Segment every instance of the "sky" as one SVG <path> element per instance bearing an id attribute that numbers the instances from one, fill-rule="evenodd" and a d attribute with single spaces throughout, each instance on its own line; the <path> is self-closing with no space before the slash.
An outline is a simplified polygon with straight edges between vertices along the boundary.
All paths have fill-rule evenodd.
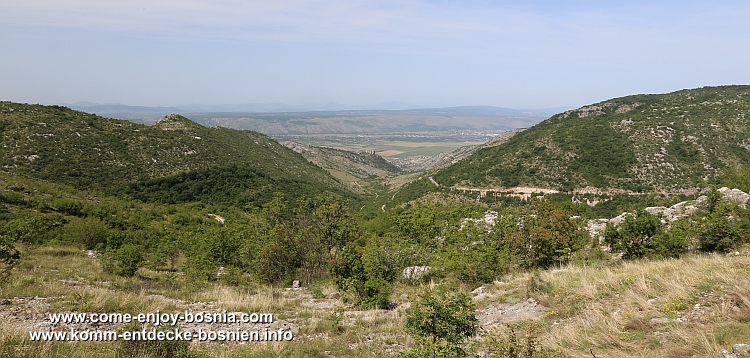
<path id="1" fill-rule="evenodd" d="M 283 103 L 287 104 L 328 103 L 374 106 L 390 102 L 405 102 L 420 107 L 487 105 L 521 109 L 581 106 L 616 97 L 640 93 L 666 93 L 684 88 L 750 83 L 750 1 L 584 1 L 511 1 L 327 0 L 320 1 L 188 0 L 3 0 L 0 7 L 0 100 L 48 104 L 84 101 L 149 106 L 173 106 L 201 104 Z"/>

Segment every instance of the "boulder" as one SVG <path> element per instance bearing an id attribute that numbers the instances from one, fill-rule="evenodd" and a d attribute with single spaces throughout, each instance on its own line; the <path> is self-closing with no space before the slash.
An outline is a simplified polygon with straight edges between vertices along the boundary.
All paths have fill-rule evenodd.
<path id="1" fill-rule="evenodd" d="M 746 208 L 747 201 L 750 199 L 750 195 L 738 189 L 730 189 L 726 187 L 723 187 L 717 190 L 723 195 L 724 201 L 738 203 L 742 208 Z"/>
<path id="2" fill-rule="evenodd" d="M 734 344 L 732 348 L 732 352 L 735 354 L 742 355 L 747 355 L 750 351 L 750 346 L 747 344 Z"/>
<path id="3" fill-rule="evenodd" d="M 403 278 L 409 280 L 417 280 L 423 277 L 430 272 L 431 268 L 430 266 L 413 266 L 407 267 L 403 270 Z"/>

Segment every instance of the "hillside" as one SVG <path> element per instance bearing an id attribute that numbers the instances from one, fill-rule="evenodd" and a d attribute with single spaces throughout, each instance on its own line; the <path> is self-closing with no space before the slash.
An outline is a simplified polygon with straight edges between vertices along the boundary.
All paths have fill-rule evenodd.
<path id="1" fill-rule="evenodd" d="M 592 187 L 604 189 L 614 188 L 635 191 L 659 191 L 672 192 L 689 191 L 698 187 L 701 181 L 714 179 L 726 166 L 734 166 L 750 161 L 750 86 L 723 86 L 684 90 L 666 94 L 634 95 L 605 101 L 558 114 L 516 135 L 502 144 L 478 150 L 466 159 L 434 174 L 434 179 L 444 186 L 493 187 L 509 187 L 525 186 L 565 190 Z"/>
<path id="2" fill-rule="evenodd" d="M 333 218 L 327 210 L 286 219 L 281 215 L 208 205 L 139 203 L 0 172 L 0 245 L 7 245 L 9 236 L 23 255 L 3 280 L 0 264 L 0 357 L 14 357 L 233 356 L 344 357 L 393 356 L 425 344 L 409 332 L 410 308 L 418 306 L 431 287 L 443 287 L 462 294 L 470 304 L 467 309 L 481 329 L 462 348 L 471 356 L 546 357 L 739 357 L 719 354 L 750 343 L 750 259 L 746 229 L 729 253 L 683 252 L 678 258 L 616 259 L 596 246 L 574 252 L 569 262 L 555 262 L 547 268 L 522 269 L 515 260 L 499 259 L 510 252 L 498 249 L 513 242 L 520 207 L 493 213 L 480 208 L 421 205 L 401 211 L 382 212 L 375 229 L 384 233 L 363 232 L 373 271 L 391 279 L 392 289 L 386 292 L 389 309 L 374 309 L 354 304 L 354 290 L 340 287 L 328 276 L 305 281 L 302 261 L 320 260 L 323 270 L 329 269 L 323 230 L 315 229 Z M 142 330 L 119 322 L 52 323 L 48 313 L 158 313 L 204 312 L 213 313 L 269 312 L 275 316 L 272 323 L 238 323 L 178 322 L 181 331 L 286 329 L 295 334 L 290 342 L 193 342 L 171 346 L 185 354 L 172 354 L 152 341 L 134 345 L 124 339 L 108 342 L 30 341 L 29 331 Z M 556 222 L 582 235 L 581 227 L 565 213 L 552 211 L 523 223 L 539 229 Z M 730 209 L 732 217 L 720 230 L 748 228 L 748 212 L 735 206 L 723 206 L 717 212 Z M 430 275 L 419 279 L 401 278 L 406 265 L 431 265 Z M 532 230 L 528 247 L 524 239 L 517 242 L 528 250 L 557 244 L 536 245 L 550 230 Z M 122 274 L 122 256 L 136 247 L 136 272 Z M 261 285 L 254 279 L 274 280 L 273 271 L 291 278 Z M 690 223 L 704 222 L 714 214 L 696 212 Z M 421 240 L 425 240 L 419 247 L 402 239 Z M 291 288 L 293 280 L 303 280 L 301 288 Z M 277 225 L 274 230 L 252 230 Z M 442 312 L 458 311 L 450 306 Z M 287 236 L 282 230 L 296 230 Z"/>
<path id="3" fill-rule="evenodd" d="M 281 143 L 285 146 L 300 154 L 311 162 L 323 168 L 354 192 L 363 193 L 367 191 L 364 189 L 372 184 L 367 180 L 373 180 L 382 179 L 395 176 L 403 172 L 399 168 L 389 162 L 377 154 L 364 153 L 356 153 L 344 150 L 332 148 L 312 146 L 290 141 Z"/>
<path id="4" fill-rule="evenodd" d="M 349 196 L 343 186 L 322 169 L 310 163 L 298 154 L 260 133 L 215 127 L 207 128 L 179 115 L 169 115 L 150 127 L 125 121 L 105 118 L 56 106 L 33 105 L 2 102 L 0 106 L 0 162 L 5 170 L 27 174 L 35 178 L 69 184 L 78 188 L 97 189 L 110 194 L 118 194 L 129 191 L 138 196 L 140 190 L 151 193 L 141 198 L 171 202 L 177 200 L 173 194 L 159 194 L 158 191 L 179 192 L 191 191 L 183 200 L 214 198 L 220 201 L 229 198 L 235 201 L 239 192 L 245 192 L 246 200 L 252 201 L 261 197 L 270 198 L 274 191 L 294 193 L 315 193 L 330 189 Z M 241 171 L 243 180 L 232 184 L 232 195 L 217 193 L 213 185 L 216 180 L 210 178 L 227 171 Z M 183 174 L 196 171 L 200 174 L 188 176 Z"/>

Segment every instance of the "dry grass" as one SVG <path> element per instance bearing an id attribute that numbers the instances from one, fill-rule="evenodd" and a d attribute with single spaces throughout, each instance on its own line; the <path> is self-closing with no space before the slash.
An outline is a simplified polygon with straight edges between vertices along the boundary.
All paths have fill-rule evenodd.
<path id="1" fill-rule="evenodd" d="M 294 307 L 298 301 L 297 295 L 281 288 L 268 286 L 263 286 L 255 290 L 240 289 L 216 284 L 205 291 L 196 294 L 194 301 L 206 301 L 214 303 L 219 307 L 228 311 L 259 312 L 282 312 Z"/>
<path id="2" fill-rule="evenodd" d="M 702 255 L 669 260 L 625 262 L 616 266 L 601 268 L 568 266 L 562 269 L 543 271 L 536 276 L 526 273 L 517 275 L 507 284 L 498 286 L 507 294 L 519 296 L 525 293 L 531 295 L 550 309 L 544 320 L 550 327 L 541 339 L 544 345 L 572 356 L 591 357 L 590 349 L 598 356 L 613 357 L 716 356 L 721 349 L 731 348 L 732 343 L 750 343 L 750 258 L 746 255 L 729 257 L 721 255 Z"/>
<path id="3" fill-rule="evenodd" d="M 535 320 L 539 330 L 537 340 L 549 351 L 575 357 L 591 357 L 591 350 L 599 357 L 673 357 L 712 356 L 736 343 L 750 343 L 750 258 L 746 253 L 738 256 L 702 255 L 670 260 L 627 262 L 601 267 L 571 266 L 533 273 L 527 272 L 518 273 L 486 287 L 498 296 L 480 301 L 480 305 L 517 302 L 531 296 L 548 308 L 544 316 Z M 126 279 L 102 273 L 97 263 L 79 250 L 67 246 L 27 250 L 20 266 L 0 289 L 0 298 L 45 296 L 43 311 L 147 312 L 180 310 L 194 304 L 205 305 L 200 309 L 272 313 L 301 327 L 295 342 L 239 345 L 196 344 L 193 348 L 205 356 L 216 357 L 244 356 L 253 357 L 286 356 L 306 357 L 343 356 L 377 356 L 394 354 L 415 344 L 405 331 L 403 309 L 391 311 L 358 311 L 338 301 L 327 299 L 337 289 L 329 282 L 298 291 L 268 286 L 240 288 L 211 283 L 197 292 L 186 289 L 189 284 L 179 279 L 170 286 L 159 283 L 170 279 L 150 271 L 138 277 Z M 4 322 L 0 324 L 0 356 L 21 357 L 50 356 L 115 357 L 119 354 L 117 343 L 42 343 L 28 341 L 27 329 Z M 404 304 L 414 300 L 421 291 L 421 287 L 396 285 L 393 298 L 400 302 L 402 293 L 407 295 Z M 314 299 L 313 290 L 326 299 Z"/>

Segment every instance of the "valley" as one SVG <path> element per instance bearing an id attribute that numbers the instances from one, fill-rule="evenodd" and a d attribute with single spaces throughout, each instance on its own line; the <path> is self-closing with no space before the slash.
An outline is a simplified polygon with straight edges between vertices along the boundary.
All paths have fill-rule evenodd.
<path id="1" fill-rule="evenodd" d="M 0 101 L 0 356 L 173 357 L 281 356 L 300 357 L 442 356 L 543 357 L 741 357 L 750 337 L 750 211 L 747 207 L 750 189 L 750 86 L 722 86 L 616 98 L 544 117 L 490 107 L 368 112 L 362 111 L 279 113 L 169 114 L 148 125 L 59 107 Z M 294 338 L 284 342 L 126 341 L 97 342 L 41 341 L 30 338 L 30 331 L 112 330 L 116 332 L 163 329 L 149 324 L 52 323 L 48 313 L 103 313 L 188 312 L 271 313 L 277 320 L 269 324 L 180 323 L 179 330 L 289 331 Z"/>
<path id="2" fill-rule="evenodd" d="M 478 131 L 466 131 L 432 132 L 365 134 L 345 134 L 275 135 L 271 136 L 281 142 L 292 141 L 310 145 L 335 148 L 355 152 L 373 152 L 395 163 L 413 161 L 417 161 L 421 158 L 430 157 L 443 153 L 450 152 L 461 147 L 482 145 L 504 130 Z"/>

